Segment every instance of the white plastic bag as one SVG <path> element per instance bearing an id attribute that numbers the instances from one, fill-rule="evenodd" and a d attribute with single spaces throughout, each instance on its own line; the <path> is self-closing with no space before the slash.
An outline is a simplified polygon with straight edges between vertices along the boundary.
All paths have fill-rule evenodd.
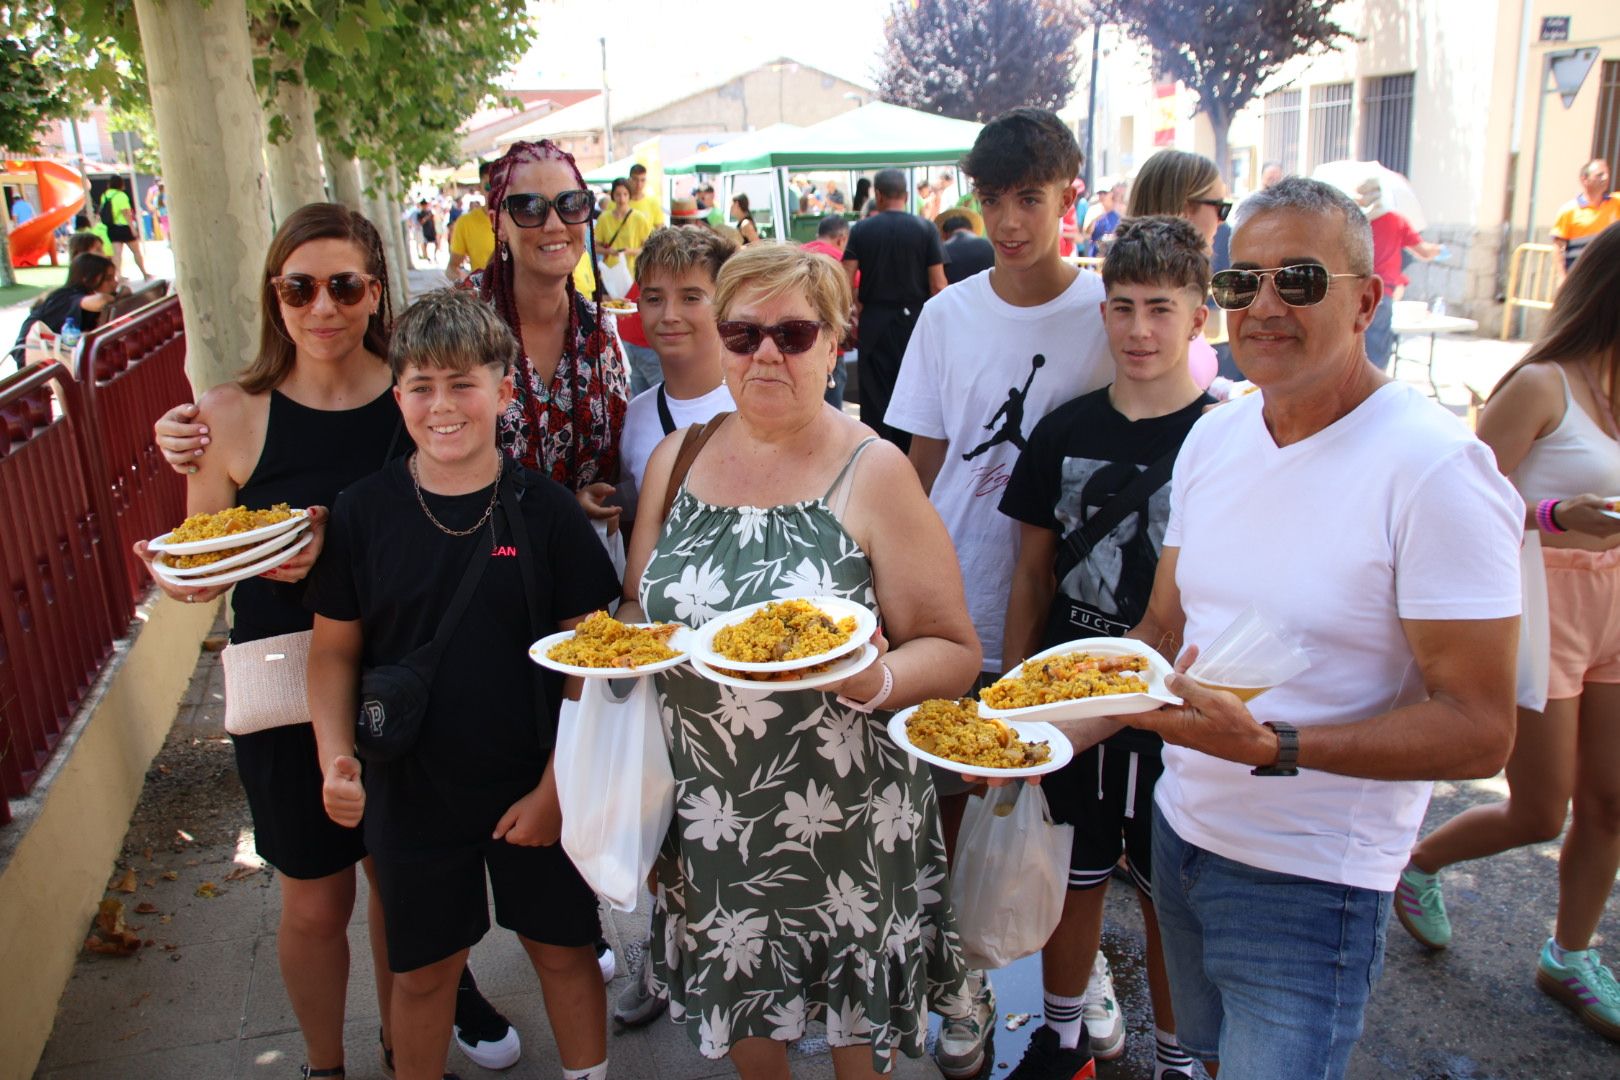
<path id="1" fill-rule="evenodd" d="M 1526 531 L 1521 551 L 1522 610 L 1517 673 L 1517 703 L 1520 707 L 1538 712 L 1544 711 L 1547 702 L 1550 674 L 1550 626 L 1545 568 L 1538 531 Z"/>
<path id="2" fill-rule="evenodd" d="M 555 772 L 562 813 L 561 844 L 587 883 L 617 911 L 633 912 L 673 817 L 675 783 L 664 738 L 654 678 L 636 678 L 627 696 L 616 699 L 607 679 L 587 678 L 578 704 L 564 701 L 554 753 Z"/>
<path id="3" fill-rule="evenodd" d="M 634 285 L 634 278 L 627 264 L 627 257 L 621 255 L 610 265 L 604 260 L 598 261 L 598 270 L 605 293 L 614 298 L 624 298 Z"/>
<path id="4" fill-rule="evenodd" d="M 1074 828 L 1053 823 L 1045 796 L 1038 785 L 1017 784 L 990 789 L 985 797 L 972 797 L 965 812 L 951 878 L 951 898 L 968 966 L 981 969 L 999 968 L 1042 949 L 1058 925 L 1065 899 Z"/>

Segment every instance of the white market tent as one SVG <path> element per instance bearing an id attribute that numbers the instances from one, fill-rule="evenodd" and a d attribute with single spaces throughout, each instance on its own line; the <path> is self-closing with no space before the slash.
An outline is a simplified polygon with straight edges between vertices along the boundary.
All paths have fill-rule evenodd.
<path id="1" fill-rule="evenodd" d="M 628 176 L 631 166 L 635 164 L 637 159 L 633 154 L 607 163 L 587 171 L 582 174 L 584 181 L 588 184 L 609 184 L 615 179 Z"/>

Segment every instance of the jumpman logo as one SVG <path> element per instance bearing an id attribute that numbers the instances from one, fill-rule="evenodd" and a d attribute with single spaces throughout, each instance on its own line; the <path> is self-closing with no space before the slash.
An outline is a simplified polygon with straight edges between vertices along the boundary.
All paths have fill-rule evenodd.
<path id="1" fill-rule="evenodd" d="M 1026 445 L 1021 429 L 1028 392 L 1036 373 L 1045 363 L 1045 356 L 1037 353 L 1032 359 L 1032 369 L 1022 388 L 1009 388 L 1009 397 L 983 427 L 986 431 L 994 429 L 998 420 L 1003 420 L 1002 426 L 986 441 L 963 455 L 963 460 L 970 461 L 999 444 L 1010 442 L 1022 451 Z"/>

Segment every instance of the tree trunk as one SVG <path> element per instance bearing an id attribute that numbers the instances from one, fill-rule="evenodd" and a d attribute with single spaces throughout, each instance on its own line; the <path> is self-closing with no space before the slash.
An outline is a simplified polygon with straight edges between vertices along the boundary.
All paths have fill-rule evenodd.
<path id="1" fill-rule="evenodd" d="M 359 162 L 339 144 L 347 139 L 348 125 L 322 100 L 317 107 L 324 127 L 336 126 L 345 134 L 343 138 L 329 137 L 321 138 L 321 149 L 332 199 L 359 213 L 365 213 L 365 203 Z"/>
<path id="2" fill-rule="evenodd" d="M 364 195 L 363 213 L 370 219 L 380 234 L 390 283 L 390 299 L 396 315 L 404 308 L 407 296 L 407 274 L 409 262 L 397 241 L 398 231 L 396 224 L 398 215 L 389 205 L 386 183 L 386 174 L 367 161 L 361 159 L 359 166 Z"/>
<path id="3" fill-rule="evenodd" d="M 1234 180 L 1230 157 L 1229 136 L 1231 121 L 1231 114 L 1221 107 L 1212 107 L 1205 110 L 1211 124 L 1214 140 L 1215 163 L 1223 180 L 1230 186 Z"/>
<path id="4" fill-rule="evenodd" d="M 401 265 L 408 269 L 412 266 L 411 251 L 411 233 L 402 216 L 406 204 L 407 193 L 402 187 L 396 165 L 390 164 L 387 173 L 387 201 L 392 211 L 393 233 L 400 256 Z M 410 301 L 412 293 L 408 275 L 402 278 L 406 304 Z"/>
<path id="5" fill-rule="evenodd" d="M 263 161 L 264 130 L 259 98 L 252 80 L 252 53 L 244 0 L 136 0 L 135 4 L 165 179 L 172 200 L 173 248 L 187 340 L 187 372 L 196 393 L 233 378 L 256 352 L 262 263 L 272 235 Z"/>
<path id="6" fill-rule="evenodd" d="M 274 113 L 283 118 L 289 129 L 287 137 L 279 142 L 266 142 L 266 156 L 269 172 L 273 216 L 278 223 L 284 221 L 293 211 L 308 203 L 325 201 L 325 190 L 321 172 L 320 150 L 316 132 L 313 93 L 301 82 L 277 81 L 273 105 Z"/>

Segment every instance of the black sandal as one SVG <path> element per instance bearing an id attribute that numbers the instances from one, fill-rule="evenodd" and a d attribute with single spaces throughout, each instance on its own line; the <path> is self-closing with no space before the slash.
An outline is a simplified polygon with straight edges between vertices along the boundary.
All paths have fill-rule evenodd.
<path id="1" fill-rule="evenodd" d="M 392 1049 L 388 1047 L 383 1038 L 383 1032 L 379 1028 L 379 1043 L 385 1071 L 387 1076 L 392 1078 L 395 1072 Z M 461 1080 L 456 1074 L 447 1072 L 444 1076 L 444 1080 Z M 315 1073 L 316 1076 L 325 1075 L 324 1073 Z M 341 1068 L 336 1075 L 342 1075 Z"/>
<path id="2" fill-rule="evenodd" d="M 345 1077 L 345 1071 L 343 1066 L 319 1069 L 313 1069 L 307 1064 L 300 1067 L 303 1080 L 317 1080 L 317 1078 L 324 1078 Z"/>

